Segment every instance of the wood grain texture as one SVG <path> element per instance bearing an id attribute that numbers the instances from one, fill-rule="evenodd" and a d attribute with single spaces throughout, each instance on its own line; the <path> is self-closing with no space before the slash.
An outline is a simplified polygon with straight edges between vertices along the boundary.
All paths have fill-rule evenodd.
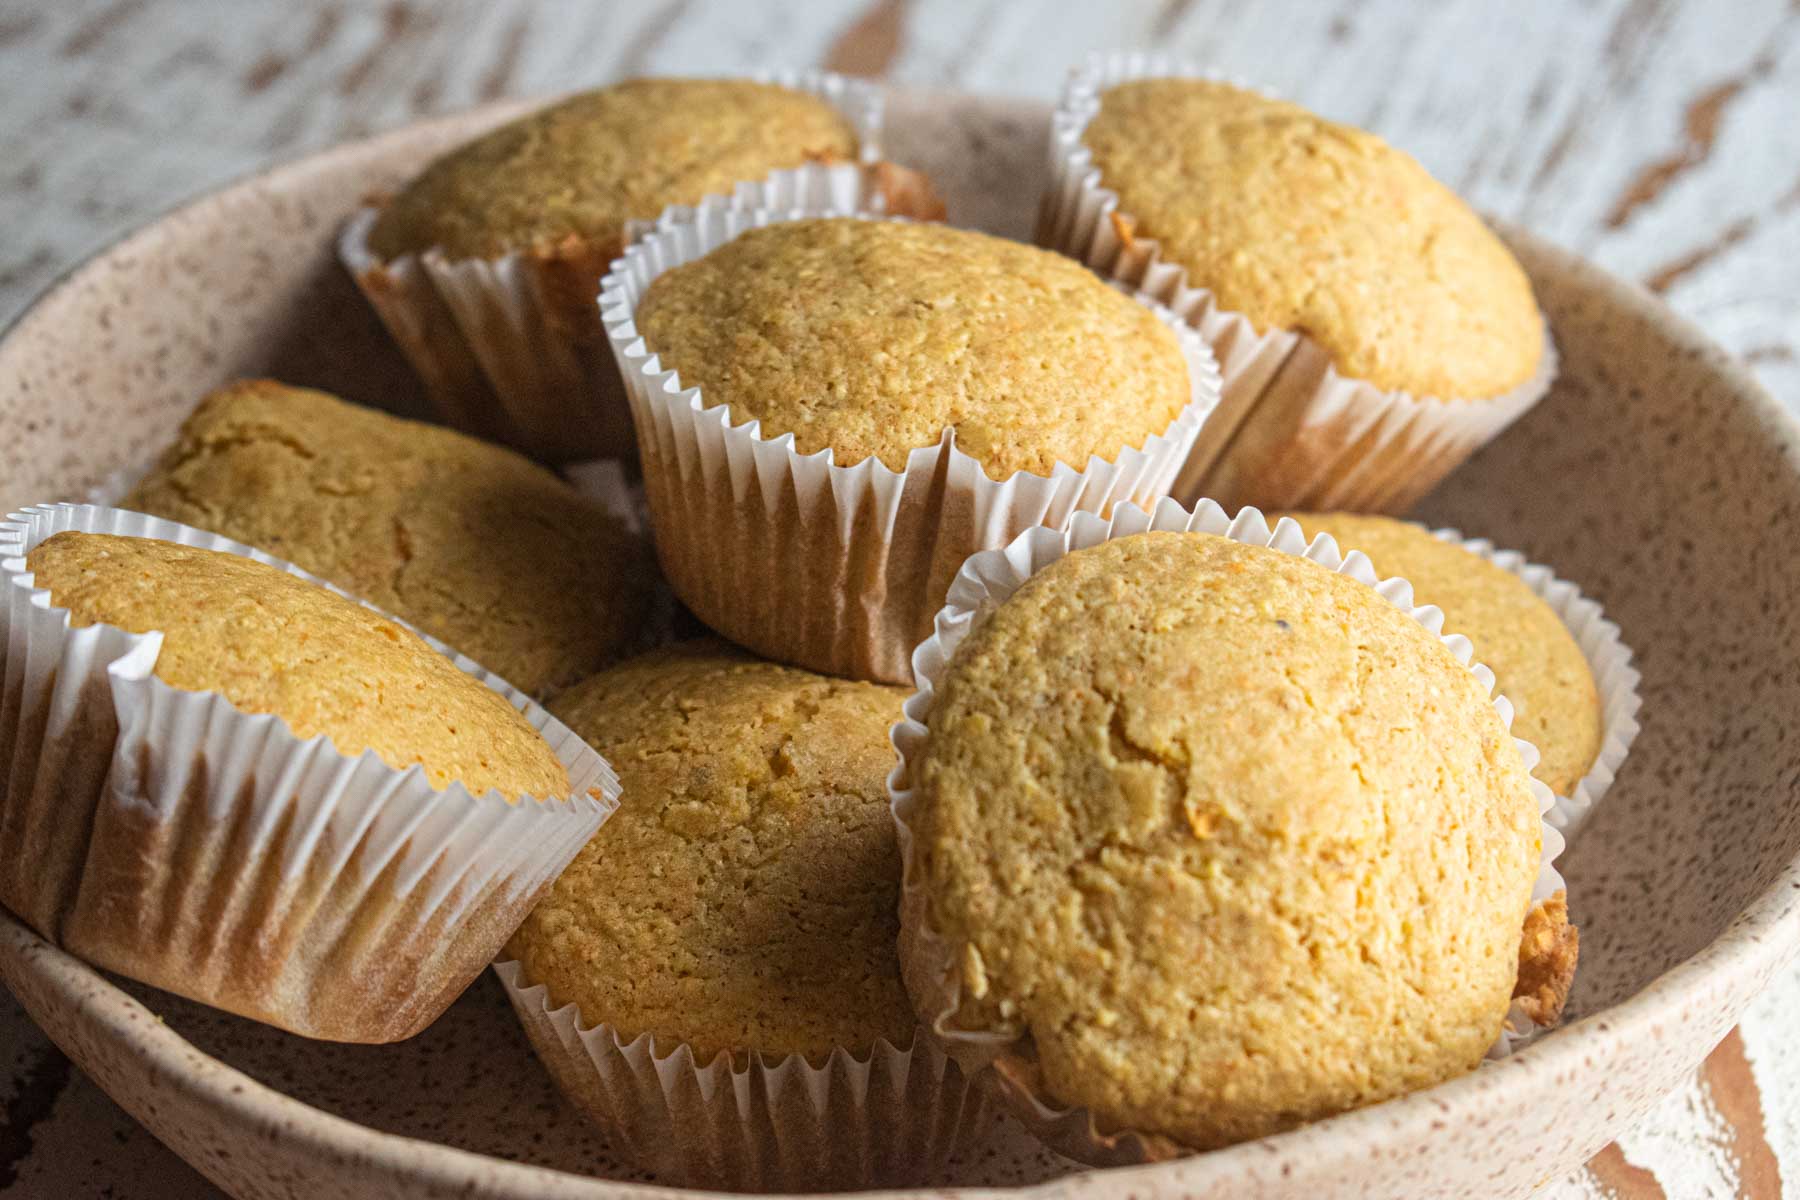
<path id="1" fill-rule="evenodd" d="M 638 71 L 730 71 L 777 63 L 824 62 L 849 72 L 1006 93 L 1052 95 L 1066 65 L 1094 46 L 1149 45 L 1180 50 L 1337 117 L 1382 131 L 1483 207 L 1526 224 L 1615 270 L 1653 286 L 1761 372 L 1778 394 L 1800 406 L 1800 291 L 1788 266 L 1800 255 L 1800 126 L 1791 118 L 1800 87 L 1800 8 L 1780 0 L 1740 0 L 1727 9 L 1690 0 L 1546 0 L 1499 7 L 1470 1 L 1427 6 L 1388 0 L 1326 8 L 1300 1 L 1251 5 L 1215 0 L 1048 6 L 995 0 L 822 0 L 802 7 L 770 0 L 678 0 L 602 6 L 573 0 L 500 3 L 329 0 L 316 6 L 225 0 L 80 0 L 32 7 L 17 1 L 0 9 L 0 195 L 10 234 L 0 249 L 0 315 L 12 313 L 74 258 L 178 199 L 269 161 L 499 94 L 563 89 Z"/>
<path id="2" fill-rule="evenodd" d="M 1066 68 L 1089 49 L 1138 46 L 1177 50 L 1338 118 L 1382 132 L 1483 208 L 1518 221 L 1657 291 L 1755 369 L 1790 409 L 1800 414 L 1800 5 L 1789 0 L 1622 0 L 1481 2 L 1162 0 L 1050 5 L 994 0 L 654 0 L 614 5 L 575 0 L 332 0 L 303 6 L 269 0 L 0 0 L 0 321 L 90 250 L 182 199 L 269 162 L 498 95 L 556 91 L 640 72 L 726 72 L 811 63 L 911 83 L 1052 98 Z M 1800 970 L 1761 1001 L 1694 1082 L 1577 1177 L 1549 1184 L 1551 1197 L 1778 1196 L 1783 1178 L 1800 1181 L 1800 1053 L 1791 1034 Z M 0 1197 L 104 1194 L 152 1198 L 214 1194 L 64 1063 L 9 1002 L 0 1006 Z"/>

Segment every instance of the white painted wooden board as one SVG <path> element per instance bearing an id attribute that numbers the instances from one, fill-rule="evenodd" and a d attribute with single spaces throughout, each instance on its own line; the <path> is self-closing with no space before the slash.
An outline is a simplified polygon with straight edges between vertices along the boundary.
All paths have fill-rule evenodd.
<path id="1" fill-rule="evenodd" d="M 1785 0 L 1447 0 L 1441 3 L 1184 0 L 1046 4 L 985 0 L 630 0 L 400 2 L 396 0 L 0 0 L 0 321 L 13 315 L 63 268 L 174 203 L 269 162 L 498 95 L 556 91 L 638 72 L 725 72 L 814 63 L 910 83 L 1051 98 L 1067 66 L 1089 49 L 1138 46 L 1177 49 L 1337 118 L 1383 132 L 1484 209 L 1515 220 L 1656 291 L 1751 365 L 1793 412 L 1800 413 L 1800 4 Z M 1581 1174 L 1547 1184 L 1546 1197 L 1779 1197 L 1783 1173 L 1800 1190 L 1800 1045 L 1794 1037 L 1799 969 L 1762 1000 L 1698 1078 Z M 0 1198 L 109 1195 L 129 1200 L 217 1195 L 79 1075 L 4 997 L 0 1018 Z"/>

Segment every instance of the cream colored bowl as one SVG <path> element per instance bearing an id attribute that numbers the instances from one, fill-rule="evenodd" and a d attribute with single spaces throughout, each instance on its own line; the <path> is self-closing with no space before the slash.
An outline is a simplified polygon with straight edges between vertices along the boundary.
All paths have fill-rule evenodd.
<path id="1" fill-rule="evenodd" d="M 1550 398 L 1421 506 L 1423 516 L 1528 552 L 1602 599 L 1641 658 L 1644 728 L 1616 786 L 1563 862 L 1584 949 L 1569 1025 L 1507 1061 L 1440 1088 L 1275 1138 L 1162 1166 L 1098 1172 L 1081 1180 L 1085 1195 L 1110 1198 L 1515 1195 L 1582 1162 L 1690 1072 L 1800 943 L 1800 938 L 1800 568 L 1786 543 L 1800 528 L 1800 437 L 1748 375 L 1648 295 L 1524 234 L 1513 233 L 1565 355 L 1564 377 Z M 221 1185 L 245 1197 L 622 1197 L 645 1192 L 556 1094 L 487 977 L 425 1035 L 393 1047 L 312 1044 L 93 972 L 0 915 L 0 974 L 51 1036 L 129 1111 Z M 0 500 L 7 506 L 67 498 L 162 446 L 201 391 L 239 374 L 264 373 L 410 412 L 424 411 L 415 385 L 332 256 L 336 223 L 370 191 L 393 186 L 436 151 L 517 110 L 500 105 L 343 147 L 234 186 L 170 215 L 86 264 L 49 292 L 0 343 Z M 1046 107 L 913 93 L 893 99 L 895 157 L 934 172 L 958 221 L 1021 235 L 1029 231 L 1045 157 Z M 1005 1130 L 942 1183 L 957 1196 L 976 1186 L 1027 1187 L 1033 1195 L 1070 1194 L 1076 1170 Z"/>

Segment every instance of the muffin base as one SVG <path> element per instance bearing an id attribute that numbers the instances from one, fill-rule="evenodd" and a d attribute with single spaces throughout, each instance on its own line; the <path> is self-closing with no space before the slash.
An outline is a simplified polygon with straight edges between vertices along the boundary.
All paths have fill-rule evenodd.
<path id="1" fill-rule="evenodd" d="M 375 205 L 354 213 L 339 239 L 339 257 L 420 377 L 441 418 L 451 426 L 551 462 L 630 454 L 632 432 L 622 393 L 592 311 L 593 284 L 624 247 L 623 238 L 597 242 L 572 237 L 557 246 L 516 253 L 497 259 L 450 260 L 434 250 L 381 261 L 368 247 L 368 236 L 381 212 Z"/>
<path id="2" fill-rule="evenodd" d="M 1178 58 L 1134 53 L 1095 55 L 1071 77 L 1053 118 L 1050 145 L 1051 180 L 1042 199 L 1036 240 L 1156 298 L 1201 332 L 1219 360 L 1223 381 L 1220 408 L 1198 441 L 1171 494 L 1185 505 L 1210 497 L 1231 511 L 1243 506 L 1401 513 L 1543 397 L 1556 376 L 1557 358 L 1547 325 L 1538 368 L 1526 382 L 1496 397 L 1436 398 L 1383 389 L 1339 374 L 1325 349 L 1302 332 L 1258 329 L 1246 315 L 1222 309 L 1209 289 L 1189 285 L 1184 268 L 1162 260 L 1158 243 L 1133 236 L 1133 217 L 1120 211 L 1118 196 L 1106 186 L 1081 138 L 1106 88 L 1139 78 L 1213 76 Z"/>
<path id="3" fill-rule="evenodd" d="M 25 569 L 24 554 L 51 534 L 68 529 L 157 538 L 256 559 L 317 583 L 299 570 L 235 542 L 140 514 L 91 506 L 59 505 L 24 510 L 0 525 L 1 742 L 6 790 L 0 801 L 0 899 L 45 936 L 101 966 L 208 1004 L 313 1037 L 370 1042 L 398 1040 L 426 1026 L 478 974 L 549 884 L 617 805 L 618 784 L 604 760 L 524 695 L 428 637 L 429 645 L 512 703 L 546 738 L 571 777 L 567 800 L 474 796 L 459 784 L 437 791 L 419 766 L 395 771 L 371 752 L 347 758 L 323 735 L 301 740 L 275 715 L 243 713 L 217 693 L 178 691 L 152 674 L 163 637 L 95 625 L 75 629 Z"/>
<path id="4" fill-rule="evenodd" d="M 686 1043 L 663 1048 L 647 1033 L 629 1041 L 605 1023 L 587 1027 L 574 1003 L 554 1008 L 546 985 L 530 983 L 520 962 L 504 961 L 494 966 L 535 1050 L 563 1092 L 625 1152 L 668 1184 L 747 1191 L 814 1191 L 916 1185 L 939 1176 L 949 1155 L 981 1132 L 990 1116 L 982 1093 L 957 1066 L 921 1034 L 905 1049 L 880 1041 L 864 1053 L 837 1049 L 816 1066 L 798 1054 L 772 1059 L 753 1053 L 737 1064 L 724 1053 L 703 1064 Z"/>
<path id="5" fill-rule="evenodd" d="M 1233 519 L 1215 503 L 1206 500 L 1192 512 L 1167 499 L 1148 512 L 1134 505 L 1117 506 L 1109 520 L 1081 512 L 1063 530 L 1031 529 L 1002 549 L 973 555 L 958 573 L 930 637 L 913 652 L 916 690 L 890 734 L 900 760 L 889 777 L 890 800 L 898 831 L 903 867 L 900 954 L 905 984 L 929 1035 L 971 1075 L 990 1067 L 997 1092 L 1010 1111 L 1056 1152 L 1092 1165 L 1122 1165 L 1158 1161 L 1194 1152 L 1171 1137 L 1139 1130 L 1103 1130 L 1089 1111 L 1060 1105 L 1044 1090 L 1030 1034 L 959 1028 L 949 1023 L 960 1008 L 959 953 L 931 927 L 927 895 L 920 882 L 910 819 L 919 801 L 912 787 L 912 760 L 924 747 L 937 690 L 959 644 L 1034 574 L 1073 551 L 1146 531 L 1203 532 L 1305 558 L 1368 585 L 1440 639 L 1492 695 L 1493 673 L 1475 661 L 1468 638 L 1443 632 L 1443 614 L 1433 606 L 1415 607 L 1411 584 L 1401 578 L 1378 579 L 1367 557 L 1354 551 L 1342 556 L 1328 536 L 1308 543 L 1299 525 L 1284 517 L 1272 531 L 1256 508 L 1246 508 Z M 1534 777 L 1529 786 L 1544 821 L 1542 852 L 1530 899 L 1534 906 L 1565 890 L 1554 863 L 1565 841 L 1548 817 L 1555 796 Z M 1530 1037 L 1531 1020 L 1515 1001 L 1489 1057 L 1503 1056 Z M 1514 738 L 1527 770 L 1537 765 L 1538 753 L 1530 743 Z M 1494 708 L 1510 728 L 1514 710 L 1503 695 L 1493 695 Z"/>

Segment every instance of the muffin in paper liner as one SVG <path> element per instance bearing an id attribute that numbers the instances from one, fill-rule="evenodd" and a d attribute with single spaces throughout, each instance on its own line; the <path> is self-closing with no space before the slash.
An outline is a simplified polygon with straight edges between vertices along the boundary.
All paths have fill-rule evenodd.
<path id="1" fill-rule="evenodd" d="M 843 1190 L 922 1183 L 940 1175 L 948 1157 L 983 1129 L 989 1117 L 987 1102 L 963 1071 L 921 1032 L 908 1048 L 882 1040 L 861 1053 L 839 1048 L 817 1065 L 798 1053 L 775 1058 L 752 1053 L 735 1062 L 725 1051 L 703 1064 L 686 1043 L 660 1043 L 647 1033 L 628 1040 L 606 1023 L 586 1026 L 575 1003 L 554 1007 L 547 986 L 529 982 L 519 961 L 503 961 L 494 966 L 536 1052 L 564 1093 L 626 1153 L 665 1183 L 758 1192 Z"/>
<path id="2" fill-rule="evenodd" d="M 453 426 L 555 463 L 634 454 L 634 438 L 627 408 L 593 303 L 600 279 L 616 255 L 653 224 L 647 221 L 628 222 L 623 245 L 571 242 L 550 251 L 454 260 L 434 250 L 382 260 L 367 245 L 381 206 L 372 203 L 354 213 L 338 238 L 338 255 L 419 375 L 442 418 Z M 825 185 L 862 208 L 941 218 L 943 207 L 921 175 L 880 161 L 883 96 L 875 85 L 819 70 L 759 73 L 755 79 L 819 96 L 839 110 L 857 131 L 862 161 L 824 166 L 805 174 L 807 187 Z M 795 186 L 794 171 L 782 171 L 766 181 L 778 190 Z"/>
<path id="3" fill-rule="evenodd" d="M 1556 613 L 1578 644 L 1597 685 L 1602 712 L 1602 743 L 1597 758 L 1569 796 L 1558 796 L 1545 819 L 1571 841 L 1611 786 L 1639 731 L 1637 716 L 1641 703 L 1638 688 L 1641 676 L 1632 664 L 1632 652 L 1622 639 L 1618 625 L 1605 617 L 1600 603 L 1582 593 L 1577 584 L 1558 578 L 1550 566 L 1529 562 L 1521 552 L 1500 549 L 1487 539 L 1465 537 L 1455 528 L 1433 530 L 1433 537 L 1458 545 L 1518 577 Z"/>
<path id="4" fill-rule="evenodd" d="M 1223 379 L 1220 409 L 1202 433 L 1171 494 L 1185 505 L 1210 497 L 1231 511 L 1243 506 L 1401 513 L 1544 396 L 1556 376 L 1557 356 L 1547 323 L 1539 366 L 1528 381 L 1498 396 L 1438 398 L 1388 390 L 1339 374 L 1323 347 L 1300 331 L 1258 330 L 1246 315 L 1221 309 L 1209 289 L 1189 285 L 1185 269 L 1162 259 L 1156 241 L 1132 237 L 1132 215 L 1119 211 L 1119 196 L 1107 187 L 1082 140 L 1107 88 L 1133 80 L 1170 77 L 1219 78 L 1187 61 L 1161 54 L 1098 53 L 1073 72 L 1053 117 L 1049 150 L 1050 181 L 1041 202 L 1036 240 L 1154 297 L 1199 330 L 1218 358 Z"/>
<path id="5" fill-rule="evenodd" d="M 371 752 L 348 758 L 324 734 L 301 740 L 277 715 L 243 713 L 219 693 L 179 691 L 153 675 L 163 636 L 98 624 L 75 628 L 27 570 L 24 555 L 50 536 L 68 530 L 154 538 L 254 559 L 330 588 L 295 567 L 227 539 L 140 514 L 84 504 L 26 508 L 0 523 L 0 787 L 0 901 L 48 938 L 100 967 L 309 1037 L 380 1043 L 405 1038 L 432 1022 L 485 966 L 547 887 L 618 805 L 618 782 L 603 758 L 523 694 L 430 637 L 425 642 L 512 704 L 546 740 L 570 776 L 568 798 L 474 796 L 459 783 L 436 791 L 419 765 L 397 771 Z"/>
<path id="6" fill-rule="evenodd" d="M 912 449 L 902 472 L 871 456 L 849 468 L 837 465 L 829 448 L 801 455 L 791 433 L 765 439 L 757 419 L 734 425 L 726 404 L 708 406 L 700 388 L 684 388 L 637 331 L 634 313 L 652 282 L 664 272 L 703 255 L 749 229 L 804 217 L 865 215 L 844 204 L 805 210 L 751 205 L 740 195 L 707 200 L 684 219 L 667 219 L 620 258 L 602 284 L 601 315 L 624 378 L 639 434 L 644 480 L 659 560 L 678 597 L 709 627 L 763 656 L 826 673 L 894 683 L 910 683 L 909 653 L 929 629 L 951 579 L 971 552 L 1002 545 L 1032 525 L 1061 525 L 1074 511 L 1106 511 L 1119 502 L 1152 503 L 1167 493 L 1218 398 L 1218 370 L 1201 339 L 1166 309 L 1139 295 L 1175 332 L 1188 366 L 1191 400 L 1169 427 L 1107 461 L 1094 455 L 1081 470 L 1059 461 L 1048 476 L 1021 471 L 997 481 L 944 430 L 938 444 Z"/>
<path id="7" fill-rule="evenodd" d="M 1194 1152 L 1168 1136 L 1152 1132 L 1102 1129 L 1088 1109 L 1062 1107 L 1044 1091 L 1031 1036 L 988 1030 L 965 1030 L 948 1024 L 961 1002 L 956 953 L 929 924 L 927 898 L 916 874 L 910 819 L 918 803 L 911 782 L 911 759 L 923 748 L 938 687 L 958 645 L 1033 575 L 1071 552 L 1147 531 L 1203 532 L 1305 558 L 1370 586 L 1436 636 L 1491 694 L 1494 675 L 1473 659 L 1474 649 L 1465 636 L 1443 633 L 1442 613 L 1433 606 L 1414 606 L 1411 584 L 1401 578 L 1378 579 L 1367 557 L 1355 550 L 1343 556 L 1328 535 L 1308 543 L 1298 523 L 1283 517 L 1272 531 L 1258 510 L 1246 507 L 1233 519 L 1216 503 L 1204 500 L 1192 512 L 1165 498 L 1151 512 L 1132 504 L 1116 506 L 1110 520 L 1080 512 L 1063 529 L 1029 529 L 1004 548 L 973 555 L 959 572 L 929 637 L 912 654 L 916 686 L 891 734 L 899 759 L 888 781 L 903 864 L 900 955 L 906 986 L 930 1036 L 971 1075 L 984 1071 L 1007 1108 L 1053 1150 L 1089 1165 L 1127 1165 L 1175 1158 Z M 1529 785 L 1544 821 L 1540 866 L 1530 897 L 1534 905 L 1565 890 L 1554 863 L 1565 841 L 1548 816 L 1555 799 L 1549 788 L 1532 778 Z M 1504 1057 L 1536 1033 L 1523 1006 L 1515 1000 L 1489 1058 Z M 1536 765 L 1538 753 L 1528 742 L 1513 739 L 1528 770 Z M 1509 728 L 1514 710 L 1504 696 L 1495 694 L 1493 705 Z"/>

